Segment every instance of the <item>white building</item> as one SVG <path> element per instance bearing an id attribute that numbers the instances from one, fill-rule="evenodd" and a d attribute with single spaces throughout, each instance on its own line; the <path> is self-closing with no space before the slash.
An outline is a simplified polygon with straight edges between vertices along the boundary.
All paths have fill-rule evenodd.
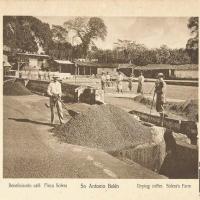
<path id="1" fill-rule="evenodd" d="M 24 53 L 17 53 L 18 65 L 18 70 L 37 70 L 44 69 L 48 67 L 48 61 L 50 58 L 50 56 L 41 54 Z"/>

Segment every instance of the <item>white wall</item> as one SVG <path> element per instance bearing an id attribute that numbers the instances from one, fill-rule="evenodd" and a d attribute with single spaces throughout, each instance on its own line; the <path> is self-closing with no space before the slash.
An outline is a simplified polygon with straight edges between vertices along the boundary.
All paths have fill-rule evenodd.
<path id="1" fill-rule="evenodd" d="M 198 78 L 198 71 L 196 70 L 179 70 L 181 71 L 175 70 L 175 72 L 174 72 L 176 77 L 179 78 Z"/>
<path id="2" fill-rule="evenodd" d="M 38 59 L 36 58 L 29 58 L 29 66 L 31 67 L 35 67 L 35 69 L 38 69 Z"/>
<path id="3" fill-rule="evenodd" d="M 107 72 L 111 73 L 116 72 L 116 68 L 98 68 L 97 70 L 97 74 L 102 74 L 102 72 L 108 73 Z"/>

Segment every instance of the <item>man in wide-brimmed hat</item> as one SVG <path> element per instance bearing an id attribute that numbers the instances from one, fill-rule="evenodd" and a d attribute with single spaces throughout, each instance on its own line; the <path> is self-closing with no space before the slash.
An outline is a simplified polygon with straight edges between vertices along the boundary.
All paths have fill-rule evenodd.
<path id="1" fill-rule="evenodd" d="M 156 108 L 157 112 L 159 112 L 161 117 L 163 118 L 164 116 L 164 108 L 165 98 L 166 88 L 166 84 L 164 80 L 164 76 L 163 73 L 158 73 L 157 78 L 158 78 L 155 84 L 156 101 Z"/>
<path id="2" fill-rule="evenodd" d="M 63 113 L 61 100 L 62 92 L 61 87 L 61 83 L 58 81 L 59 77 L 58 75 L 53 75 L 53 81 L 50 82 L 48 86 L 47 93 L 49 95 L 50 99 L 51 118 L 51 124 L 55 123 L 54 122 L 54 112 L 56 106 L 57 110 L 57 111 L 59 119 L 61 124 L 63 123 Z"/>

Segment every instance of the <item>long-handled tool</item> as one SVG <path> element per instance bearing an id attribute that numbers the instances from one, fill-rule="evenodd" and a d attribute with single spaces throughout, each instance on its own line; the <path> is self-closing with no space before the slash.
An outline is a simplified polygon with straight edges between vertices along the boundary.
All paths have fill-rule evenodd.
<path id="1" fill-rule="evenodd" d="M 153 107 L 155 95 L 155 91 L 154 90 L 153 98 L 150 110 L 150 114 L 151 116 L 151 112 Z"/>
<path id="2" fill-rule="evenodd" d="M 61 99 L 58 99 L 58 101 L 62 103 L 63 107 L 67 110 L 70 116 L 74 117 L 79 114 L 81 113 L 76 111 L 75 111 L 67 108 L 67 107 Z"/>
<path id="3" fill-rule="evenodd" d="M 151 94 L 152 92 L 155 87 L 154 85 L 149 92 L 143 94 Z"/>
<path id="4" fill-rule="evenodd" d="M 153 107 L 155 95 L 155 91 L 154 90 L 153 98 L 150 110 L 150 114 L 148 120 L 149 121 L 151 114 L 151 113 Z"/>
<path id="5" fill-rule="evenodd" d="M 61 102 L 64 108 L 66 109 L 70 116 L 74 117 L 79 114 L 80 114 L 80 112 L 75 111 L 67 108 L 67 107 L 62 100 L 59 99 L 55 100 Z M 50 108 L 50 105 L 46 103 L 45 102 L 45 106 L 48 108 Z"/>
<path id="6" fill-rule="evenodd" d="M 162 128 L 164 125 L 164 121 L 167 116 L 168 118 L 168 116 L 165 112 L 164 106 L 162 107 L 163 111 L 161 114 L 161 124 Z"/>

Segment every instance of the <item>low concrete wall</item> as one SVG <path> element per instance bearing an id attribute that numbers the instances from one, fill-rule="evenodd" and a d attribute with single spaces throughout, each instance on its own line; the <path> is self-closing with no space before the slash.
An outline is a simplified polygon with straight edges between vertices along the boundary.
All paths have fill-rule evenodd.
<path id="1" fill-rule="evenodd" d="M 198 87 L 199 83 L 198 84 L 198 80 L 165 80 L 166 84 L 170 85 L 174 85 L 189 86 L 193 86 Z M 157 80 L 155 79 L 145 78 L 145 82 L 154 82 Z M 136 78 L 133 80 L 137 82 L 137 78 Z"/>
<path id="2" fill-rule="evenodd" d="M 198 136 L 197 123 L 193 121 L 180 120 L 174 119 L 173 119 L 166 117 L 163 122 L 163 127 L 164 127 L 171 130 L 175 132 L 181 133 L 185 135 L 190 139 L 192 144 L 197 144 L 197 134 Z M 133 114 L 137 116 L 143 121 L 147 122 L 160 126 L 161 122 L 161 120 L 160 116 L 158 116 L 154 115 L 133 110 L 128 113 Z"/>
<path id="3" fill-rule="evenodd" d="M 47 81 L 43 81 L 29 80 L 27 84 L 26 85 L 26 86 L 29 90 L 38 92 L 42 93 L 46 95 L 47 91 L 47 89 L 49 82 Z"/>
<path id="4" fill-rule="evenodd" d="M 115 152 L 107 152 L 112 155 L 126 162 L 126 159 L 130 160 L 139 164 L 144 167 L 156 172 L 169 178 L 186 179 L 194 179 L 198 178 L 198 146 L 196 145 L 187 144 L 185 135 L 179 134 L 175 134 L 170 131 L 160 127 L 154 127 L 156 131 L 156 136 L 153 143 L 148 143 L 125 149 L 120 150 Z"/>
<path id="5" fill-rule="evenodd" d="M 166 147 L 164 139 L 164 135 L 165 129 L 161 127 L 152 126 L 154 127 L 150 128 L 153 130 L 151 131 L 152 137 L 152 142 L 142 144 L 117 151 L 113 152 L 107 152 L 114 156 L 122 160 L 127 159 L 128 159 L 140 164 L 140 165 L 149 169 L 153 171 L 159 172 L 166 154 Z"/>
<path id="6" fill-rule="evenodd" d="M 98 101 L 104 102 L 104 96 L 98 94 L 102 94 L 102 91 L 94 89 L 94 88 L 86 86 L 75 85 L 75 84 L 62 83 L 62 89 L 63 97 L 62 97 L 64 101 L 69 102 L 82 102 L 90 104 L 95 104 L 97 100 Z M 47 95 L 47 89 L 49 82 L 50 81 L 34 80 L 30 80 L 17 78 L 16 81 L 23 83 L 27 88 L 33 92 L 35 92 L 43 95 Z"/>
<path id="7" fill-rule="evenodd" d="M 165 146 L 164 141 L 163 143 L 157 144 L 153 143 L 149 144 L 139 145 L 136 147 L 131 148 L 122 150 L 111 154 L 112 155 L 122 160 L 127 159 L 127 158 L 141 165 L 142 166 L 154 171 L 158 172 L 159 171 L 165 157 Z"/>

